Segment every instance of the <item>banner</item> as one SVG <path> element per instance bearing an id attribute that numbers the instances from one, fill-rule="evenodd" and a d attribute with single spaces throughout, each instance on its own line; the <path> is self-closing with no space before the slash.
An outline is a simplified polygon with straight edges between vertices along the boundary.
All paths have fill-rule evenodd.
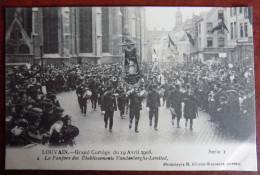
<path id="1" fill-rule="evenodd" d="M 138 82 L 140 78 L 140 73 L 139 68 L 138 61 L 136 53 L 136 48 L 135 48 L 131 50 L 124 50 L 125 52 L 125 81 L 130 84 L 132 85 L 138 83 Z"/>

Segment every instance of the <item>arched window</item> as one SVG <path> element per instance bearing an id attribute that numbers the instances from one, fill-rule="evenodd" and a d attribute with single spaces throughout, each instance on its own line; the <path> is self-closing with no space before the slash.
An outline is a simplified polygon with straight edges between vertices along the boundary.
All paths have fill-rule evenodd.
<path id="1" fill-rule="evenodd" d="M 13 26 L 10 36 L 10 39 L 17 41 L 20 39 L 22 39 L 22 36 L 21 29 L 16 22 Z"/>
<path id="2" fill-rule="evenodd" d="M 92 7 L 80 7 L 79 10 L 79 30 L 80 38 L 79 36 L 80 44 L 80 52 L 83 53 L 92 53 L 93 50 L 92 45 Z"/>
<path id="3" fill-rule="evenodd" d="M 28 46 L 29 45 L 23 44 L 21 46 L 20 44 L 19 50 L 19 54 L 29 54 L 30 52 L 30 50 Z"/>
<path id="4" fill-rule="evenodd" d="M 102 7 L 102 52 L 104 53 L 108 53 L 109 51 L 109 44 L 110 46 L 109 41 L 109 8 L 107 7 Z"/>
<path id="5" fill-rule="evenodd" d="M 14 47 L 12 45 L 8 44 L 7 46 L 6 44 L 6 54 L 14 54 Z"/>
<path id="6" fill-rule="evenodd" d="M 54 53 L 58 53 L 59 49 L 58 44 L 58 7 L 45 7 L 42 9 L 43 15 L 43 40 L 44 47 L 43 45 L 44 53 L 50 54 Z"/>

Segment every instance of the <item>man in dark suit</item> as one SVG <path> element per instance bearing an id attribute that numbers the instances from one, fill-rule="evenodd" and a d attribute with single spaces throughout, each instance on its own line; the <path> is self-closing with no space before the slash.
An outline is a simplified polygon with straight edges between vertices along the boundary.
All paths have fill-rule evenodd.
<path id="1" fill-rule="evenodd" d="M 117 91 L 115 92 L 119 94 L 117 98 L 118 106 L 118 110 L 119 108 L 121 118 L 123 119 L 125 117 L 124 113 L 125 115 L 125 108 L 127 99 L 125 90 L 124 90 L 123 86 L 121 86 L 116 90 Z"/>
<path id="2" fill-rule="evenodd" d="M 167 102 L 167 108 L 169 108 L 170 106 L 172 117 L 172 125 L 174 125 L 174 121 L 176 117 L 177 119 L 177 125 L 178 129 L 180 127 L 179 125 L 180 119 L 182 115 L 182 106 L 183 98 L 183 94 L 180 90 L 180 86 L 178 83 L 175 87 L 175 90 L 171 91 L 168 97 Z"/>
<path id="3" fill-rule="evenodd" d="M 108 86 L 110 87 L 107 87 L 107 91 L 104 93 L 101 103 L 101 110 L 106 112 L 105 113 L 104 116 L 105 128 L 107 128 L 108 120 L 109 118 L 109 131 L 112 132 L 113 122 L 113 115 L 115 110 L 116 112 L 117 108 L 115 96 L 112 93 L 112 87 Z"/>
<path id="4" fill-rule="evenodd" d="M 221 96 L 226 97 L 226 95 L 223 89 L 221 84 L 220 83 L 216 83 L 218 84 L 215 84 L 214 89 L 215 89 L 214 98 L 214 102 L 215 102 L 212 116 L 210 117 L 214 117 L 210 120 L 214 121 L 219 120 L 220 116 L 220 111 L 219 113 L 218 109 L 221 108 L 220 98 Z"/>
<path id="5" fill-rule="evenodd" d="M 147 98 L 147 105 L 145 105 L 149 108 L 149 112 L 150 126 L 152 126 L 152 122 L 153 116 L 155 117 L 154 122 L 155 120 L 154 127 L 154 128 L 157 132 L 158 128 L 157 129 L 158 121 L 158 117 L 159 113 L 158 108 L 161 107 L 160 102 L 160 96 L 158 92 L 157 91 L 157 85 L 155 84 L 154 83 L 152 91 L 148 93 Z"/>
<path id="6" fill-rule="evenodd" d="M 76 92 L 78 99 L 78 103 L 82 113 L 83 113 L 82 100 L 82 96 L 84 88 L 83 85 L 79 85 L 77 88 Z"/>
<path id="7" fill-rule="evenodd" d="M 97 80 L 96 79 L 95 77 L 93 81 L 92 80 L 89 86 L 90 89 L 92 93 L 91 97 L 92 109 L 94 109 L 96 112 L 96 107 L 98 100 L 98 90 L 99 84 Z"/>
<path id="8" fill-rule="evenodd" d="M 139 94 L 138 91 L 138 87 L 134 87 L 134 91 L 129 95 L 130 107 L 130 112 L 129 116 L 130 120 L 129 129 L 133 128 L 132 127 L 132 123 L 134 118 L 135 118 L 135 132 L 139 133 L 138 129 L 138 125 L 140 116 L 140 111 L 142 108 L 142 103 L 141 105 L 142 99 Z"/>

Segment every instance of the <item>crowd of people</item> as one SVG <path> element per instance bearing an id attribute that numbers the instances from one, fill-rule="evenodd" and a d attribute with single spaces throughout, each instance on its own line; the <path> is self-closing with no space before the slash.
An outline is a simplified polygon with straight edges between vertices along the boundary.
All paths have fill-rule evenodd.
<path id="1" fill-rule="evenodd" d="M 171 112 L 171 117 L 170 124 L 179 127 L 181 118 L 184 117 L 185 121 L 185 127 L 189 126 L 191 131 L 193 128 L 193 119 L 198 118 L 198 110 L 209 113 L 210 121 L 218 124 L 220 129 L 239 136 L 243 135 L 248 136 L 253 130 L 255 121 L 254 108 L 254 80 L 253 67 L 249 64 L 230 64 L 222 60 L 207 64 L 201 62 L 185 63 L 171 63 L 156 65 L 153 63 L 143 62 L 140 67 L 141 78 L 138 84 L 130 85 L 124 81 L 123 76 L 124 76 L 123 65 L 119 63 L 96 65 L 95 64 L 48 66 L 42 69 L 40 65 L 7 67 L 6 73 L 6 144 L 11 147 L 18 146 L 25 146 L 33 144 L 42 144 L 52 146 L 73 146 L 74 139 L 79 133 L 78 128 L 70 123 L 73 117 L 63 114 L 64 110 L 60 105 L 55 94 L 65 91 L 75 90 L 78 98 L 79 107 L 83 115 L 87 116 L 87 100 L 91 101 L 92 110 L 96 110 L 100 107 L 104 118 L 105 128 L 109 127 L 109 131 L 112 132 L 114 111 L 119 110 L 121 118 L 126 118 L 129 113 L 129 129 L 131 129 L 134 121 L 135 132 L 139 132 L 138 125 L 143 102 L 146 102 L 146 106 L 149 111 L 149 125 L 154 126 L 154 130 L 158 131 L 159 107 L 167 107 Z"/>
<path id="2" fill-rule="evenodd" d="M 57 67 L 50 70 L 49 68 L 43 71 L 40 66 L 36 65 L 30 66 L 32 67 L 24 66 L 7 67 L 6 70 L 5 92 L 6 116 L 6 125 L 5 129 L 6 133 L 6 145 L 9 147 L 31 147 L 40 144 L 50 146 L 74 146 L 74 139 L 79 133 L 79 129 L 71 124 L 72 116 L 64 114 L 64 111 L 56 97 L 56 93 L 61 91 L 64 87 L 56 82 L 62 79 L 63 75 L 60 68 Z M 48 79 L 42 80 L 45 78 L 50 76 L 56 79 L 52 85 L 53 91 L 50 90 L 46 91 L 46 86 L 42 86 L 47 83 Z"/>

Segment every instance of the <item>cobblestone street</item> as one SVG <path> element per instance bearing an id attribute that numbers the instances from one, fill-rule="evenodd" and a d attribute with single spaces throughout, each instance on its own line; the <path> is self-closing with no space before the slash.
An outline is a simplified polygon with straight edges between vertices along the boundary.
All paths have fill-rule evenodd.
<path id="1" fill-rule="evenodd" d="M 180 124 L 182 128 L 177 128 L 176 124 L 172 127 L 170 111 L 164 107 L 160 107 L 159 114 L 158 131 L 156 131 L 151 127 L 149 125 L 148 111 L 145 105 L 145 100 L 143 103 L 143 110 L 141 111 L 141 115 L 139 123 L 139 133 L 135 133 L 133 128 L 129 130 L 129 118 L 121 119 L 117 110 L 114 114 L 114 120 L 113 131 L 111 134 L 104 126 L 103 115 L 101 115 L 100 106 L 95 112 L 91 107 L 91 102 L 88 100 L 87 111 L 87 116 L 83 116 L 78 105 L 77 98 L 75 91 L 60 93 L 58 96 L 61 106 L 65 109 L 65 114 L 68 114 L 72 116 L 72 123 L 79 128 L 80 132 L 79 136 L 76 139 L 76 144 L 79 145 L 104 144 L 139 144 L 146 143 L 144 144 L 163 143 L 183 143 L 212 144 L 224 144 L 239 143 L 240 141 L 227 134 L 222 133 L 218 127 L 218 125 L 209 121 L 209 116 L 206 112 L 199 111 L 199 116 L 194 121 L 192 132 L 188 126 L 186 129 L 184 117 L 182 118 Z"/>

